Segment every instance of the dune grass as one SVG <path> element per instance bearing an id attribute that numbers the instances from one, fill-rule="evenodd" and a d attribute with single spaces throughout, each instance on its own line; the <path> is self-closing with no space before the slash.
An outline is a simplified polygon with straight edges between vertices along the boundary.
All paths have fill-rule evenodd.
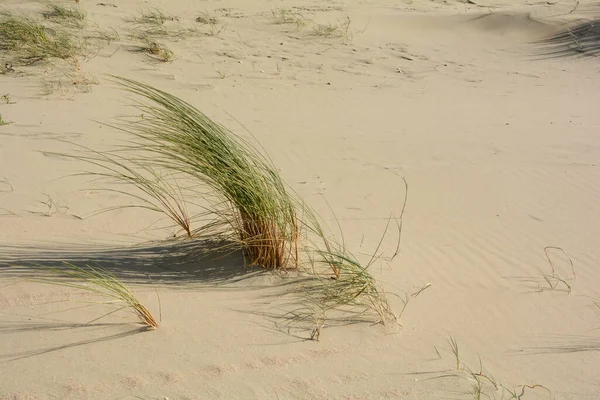
<path id="1" fill-rule="evenodd" d="M 143 305 L 126 285 L 110 272 L 100 267 L 94 267 L 87 264 L 83 267 L 66 262 L 64 262 L 62 268 L 52 267 L 38 267 L 43 271 L 52 276 L 35 278 L 34 281 L 84 290 L 110 298 L 124 305 L 90 322 L 94 322 L 99 319 L 126 308 L 130 308 L 138 317 L 141 323 L 152 329 L 158 328 L 159 324 L 150 311 Z"/>
<path id="2" fill-rule="evenodd" d="M 152 38 L 146 34 L 142 34 L 136 37 L 139 42 L 138 51 L 145 53 L 152 58 L 163 62 L 167 62 L 172 61 L 175 57 L 174 53 L 164 44 Z"/>
<path id="3" fill-rule="evenodd" d="M 252 146 L 234 135 L 224 127 L 214 122 L 194 107 L 171 95 L 144 84 L 123 78 L 114 78 L 125 90 L 145 98 L 148 102 L 137 102 L 137 109 L 143 113 L 143 118 L 119 128 L 133 135 L 136 143 L 133 154 L 129 154 L 125 159 L 115 154 L 102 157 L 97 154 L 90 156 L 95 164 L 105 166 L 106 175 L 135 186 L 150 197 L 152 204 L 171 218 L 190 236 L 216 236 L 237 244 L 243 249 L 249 265 L 258 265 L 271 269 L 287 268 L 297 257 L 298 223 L 294 198 L 288 193 L 274 166 Z M 212 222 L 194 229 L 189 224 L 190 218 L 182 201 L 183 191 L 189 196 L 196 196 L 210 199 Z M 190 180 L 195 183 L 195 188 L 178 188 L 174 179 Z M 162 175 L 165 179 L 157 179 L 157 170 L 168 171 Z"/>
<path id="4" fill-rule="evenodd" d="M 163 213 L 182 230 L 186 237 L 210 239 L 216 245 L 215 251 L 242 251 L 247 266 L 257 266 L 276 271 L 295 269 L 303 276 L 302 283 L 293 293 L 305 307 L 301 314 L 289 314 L 290 322 L 313 321 L 316 325 L 313 337 L 318 337 L 323 319 L 337 311 L 350 317 L 359 315 L 383 323 L 395 318 L 384 291 L 370 273 L 370 268 L 377 259 L 383 237 L 370 261 L 364 265 L 347 249 L 342 238 L 341 243 L 326 233 L 317 214 L 285 184 L 272 162 L 259 147 L 237 136 L 183 100 L 153 87 L 130 79 L 113 76 L 114 81 L 126 91 L 138 97 L 134 104 L 139 114 L 135 118 L 113 126 L 131 136 L 127 144 L 112 151 L 100 152 L 79 146 L 83 153 L 70 156 L 99 167 L 99 171 L 86 173 L 98 178 L 108 179 L 125 185 L 109 190 L 130 196 L 142 204 L 136 206 Z M 205 211 L 190 215 L 190 206 L 199 206 Z"/>
<path id="5" fill-rule="evenodd" d="M 490 372 L 485 370 L 483 364 L 481 357 L 478 357 L 478 368 L 471 368 L 468 363 L 464 362 L 462 356 L 459 352 L 459 346 L 456 340 L 451 335 L 447 341 L 449 349 L 453 356 L 453 367 L 449 369 L 427 372 L 419 372 L 413 373 L 420 377 L 419 380 L 443 379 L 456 379 L 457 381 L 466 383 L 465 390 L 462 394 L 476 400 L 490 399 L 517 400 L 525 399 L 525 393 L 538 392 L 538 396 L 534 393 L 532 398 L 546 398 L 553 399 L 554 397 L 551 391 L 545 386 L 536 383 L 528 384 L 513 385 L 509 386 L 496 379 Z M 439 359 L 444 359 L 435 345 L 434 348 Z"/>
<path id="6" fill-rule="evenodd" d="M 80 51 L 79 47 L 75 42 L 69 33 L 59 28 L 53 29 L 48 29 L 38 22 L 28 17 L 15 15 L 5 11 L 0 13 L 0 51 L 6 52 L 7 54 L 14 62 L 25 65 L 30 65 L 39 62 L 48 60 L 52 58 L 67 59 L 75 57 Z"/>
<path id="7" fill-rule="evenodd" d="M 331 22 L 327 23 L 318 23 L 313 25 L 313 35 L 320 36 L 328 38 L 341 38 L 344 40 L 348 40 L 351 36 L 350 29 L 351 21 L 350 17 L 347 16 L 334 23 Z"/>
<path id="8" fill-rule="evenodd" d="M 179 18 L 172 16 L 168 16 L 161 10 L 157 8 L 152 9 L 140 10 L 139 15 L 134 17 L 134 21 L 141 24 L 162 25 L 167 21 L 174 21 Z"/>
<path id="9" fill-rule="evenodd" d="M 169 62 L 174 60 L 175 56 L 172 50 L 166 44 L 156 39 L 167 40 L 173 38 L 181 38 L 199 34 L 195 26 L 186 27 L 180 26 L 178 17 L 165 15 L 160 9 L 151 9 L 149 10 L 140 10 L 139 15 L 130 20 L 134 24 L 129 36 L 131 40 L 135 41 L 137 46 L 137 51 L 142 52 L 154 59 L 164 62 Z"/>
<path id="10" fill-rule="evenodd" d="M 223 22 L 216 17 L 211 14 L 207 12 L 205 12 L 198 16 L 195 21 L 199 24 L 208 27 L 208 30 L 203 32 L 206 36 L 217 36 L 224 31 L 228 27 L 227 23 Z"/>
<path id="11" fill-rule="evenodd" d="M 0 113 L 0 126 L 11 124 L 11 122 L 5 121 Z"/>
<path id="12" fill-rule="evenodd" d="M 78 28 L 83 28 L 86 24 L 86 14 L 82 11 L 75 8 L 66 7 L 58 4 L 48 4 L 48 10 L 42 13 L 45 18 L 54 22 L 67 25 Z"/>
<path id="13" fill-rule="evenodd" d="M 109 154 L 97 152 L 84 146 L 78 146 L 87 153 L 80 156 L 71 156 L 100 167 L 105 172 L 95 172 L 91 175 L 100 178 L 106 178 L 126 183 L 138 189 L 139 194 L 117 189 L 107 189 L 113 192 L 127 195 L 141 201 L 142 205 L 135 205 L 134 207 L 143 208 L 162 213 L 183 230 L 187 237 L 193 237 L 191 218 L 181 188 L 176 185 L 176 178 L 172 175 L 165 177 L 153 168 L 118 154 Z M 123 208 L 121 205 L 116 207 L 102 210 L 92 215 Z"/>
<path id="14" fill-rule="evenodd" d="M 297 11 L 286 9 L 276 9 L 271 11 L 272 16 L 273 20 L 273 23 L 281 25 L 287 24 L 291 24 L 296 25 L 297 28 L 300 29 L 312 22 L 301 13 Z"/>

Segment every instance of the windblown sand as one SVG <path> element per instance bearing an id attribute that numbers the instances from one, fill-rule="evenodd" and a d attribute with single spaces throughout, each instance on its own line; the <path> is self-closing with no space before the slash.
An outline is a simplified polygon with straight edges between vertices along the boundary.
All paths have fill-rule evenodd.
<path id="1" fill-rule="evenodd" d="M 121 39 L 94 49 L 75 66 L 64 63 L 19 67 L 0 76 L 0 96 L 7 93 L 10 104 L 0 100 L 0 116 L 10 124 L 0 126 L 0 399 L 473 399 L 476 372 L 493 378 L 497 388 L 481 377 L 488 398 L 509 399 L 509 389 L 526 399 L 600 399 L 600 245 L 600 65 L 595 58 L 544 56 L 536 43 L 599 11 L 591 2 L 461 1 L 201 1 L 181 0 L 144 2 L 80 0 L 91 28 L 117 30 Z M 275 294 L 281 279 L 264 273 L 245 279 L 242 261 L 169 263 L 134 249 L 177 233 L 160 214 L 129 207 L 90 217 L 104 208 L 135 203 L 128 197 L 100 190 L 89 177 L 67 177 L 90 166 L 50 153 L 74 151 L 71 142 L 101 150 L 122 143 L 126 135 L 104 124 L 134 112 L 129 98 L 104 75 L 113 74 L 136 79 L 181 97 L 243 137 L 254 135 L 277 165 L 284 179 L 337 229 L 331 208 L 339 221 L 348 248 L 367 261 L 377 246 L 391 213 L 399 214 L 405 194 L 403 176 L 409 187 L 399 256 L 385 262 L 395 251 L 397 236 L 392 230 L 382 243 L 383 257 L 371 267 L 397 313 L 402 310 L 404 297 L 431 282 L 431 286 L 409 302 L 397 325 L 356 324 L 323 328 L 318 342 L 278 329 Z M 124 279 L 158 317 L 159 311 L 155 288 L 160 294 L 162 325 L 157 331 L 140 332 L 135 315 L 125 310 L 83 326 L 111 309 L 77 290 L 27 281 L 32 276 L 11 271 L 19 261 L 51 259 L 105 261 L 128 272 Z M 177 57 L 166 64 L 134 50 L 131 39 L 132 17 L 153 6 L 178 19 L 167 23 L 213 33 L 161 39 Z M 284 8 L 312 21 L 312 25 L 277 24 L 271 10 Z M 45 4 L 18 0 L 4 0 L 2 6 L 38 17 Z M 329 37 L 314 35 L 314 23 L 338 25 L 348 17 L 351 25 Z M 211 32 L 194 21 L 206 11 L 219 20 L 222 29 Z M 457 341 L 461 363 L 459 371 L 448 340 Z M 155 285 L 149 285 L 146 273 L 154 277 Z"/>

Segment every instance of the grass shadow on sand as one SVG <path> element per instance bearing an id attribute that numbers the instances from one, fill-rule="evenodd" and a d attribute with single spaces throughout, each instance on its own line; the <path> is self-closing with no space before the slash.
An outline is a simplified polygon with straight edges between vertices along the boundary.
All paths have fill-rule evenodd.
<path id="1" fill-rule="evenodd" d="M 0 354 L 0 364 L 7 363 L 54 352 L 87 345 L 119 339 L 140 333 L 149 330 L 145 327 L 140 327 L 111 334 L 104 334 L 98 337 L 35 349 L 27 350 L 18 350 L 13 352 Z M 85 331 L 125 326 L 122 324 L 106 324 L 100 323 L 92 324 L 52 323 L 18 322 L 4 321 L 0 323 L 0 336 L 5 334 L 30 332 L 32 331 L 45 333 L 46 335 L 51 332 L 76 329 Z"/>
<path id="2" fill-rule="evenodd" d="M 588 58 L 600 56 L 600 17 L 593 20 L 579 23 L 568 27 L 548 38 L 532 43 L 536 48 L 536 54 L 541 58 L 560 58 L 577 57 Z"/>
<path id="3" fill-rule="evenodd" d="M 520 350 L 520 354 L 529 355 L 558 354 L 565 354 L 585 352 L 600 352 L 600 337 L 587 336 L 581 335 L 556 335 L 546 338 L 550 341 L 548 344 L 531 347 Z"/>
<path id="4" fill-rule="evenodd" d="M 61 267 L 67 262 L 75 265 L 89 263 L 100 266 L 128 284 L 147 284 L 151 282 L 156 285 L 173 287 L 191 284 L 209 284 L 214 285 L 237 282 L 256 275 L 247 272 L 244 267 L 244 260 L 241 252 L 219 252 L 213 241 L 199 240 L 173 241 L 150 243 L 127 247 L 104 248 L 100 247 L 69 246 L 61 247 L 47 246 L 43 247 L 23 246 L 12 246 L 0 247 L 0 277 L 16 279 L 34 279 L 40 270 L 30 267 L 38 264 L 47 267 Z"/>
<path id="5" fill-rule="evenodd" d="M 70 245 L 56 246 L 0 246 L 0 282 L 25 282 L 29 280 L 35 281 L 45 272 L 44 268 L 63 268 L 65 262 L 82 265 L 86 264 L 99 265 L 127 284 L 139 284 L 171 289 L 195 287 L 201 286 L 208 289 L 224 286 L 230 288 L 238 284 L 245 289 L 260 290 L 262 286 L 241 284 L 245 281 L 258 275 L 272 273 L 266 270 L 246 271 L 242 252 L 220 252 L 215 250 L 215 241 L 187 240 L 169 241 L 114 248 Z M 44 317 L 9 313 L 3 313 L 0 323 L 0 342 L 5 335 L 38 334 L 50 337 L 58 343 L 37 348 L 21 348 L 0 354 L 0 364 L 71 348 L 120 339 L 146 331 L 148 327 L 132 327 L 131 322 L 113 323 L 78 323 Z M 71 331 L 71 338 L 65 343 L 61 332 Z M 71 279 L 67 276 L 56 275 L 53 279 L 58 282 Z"/>

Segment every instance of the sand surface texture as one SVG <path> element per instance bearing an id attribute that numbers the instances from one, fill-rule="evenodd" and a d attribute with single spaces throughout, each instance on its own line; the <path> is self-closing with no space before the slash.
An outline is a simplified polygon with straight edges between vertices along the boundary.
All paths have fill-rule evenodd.
<path id="1" fill-rule="evenodd" d="M 83 0 L 57 3 L 86 12 L 85 28 L 57 24 L 86 42 L 84 56 L 27 65 L 2 60 L 0 115 L 7 124 L 0 126 L 0 399 L 503 399 L 600 399 L 600 339 L 600 65 L 596 57 L 600 35 L 590 27 L 582 36 L 569 34 L 578 24 L 600 18 L 600 5 L 584 1 L 395 1 L 380 0 L 318 1 Z M 392 213 L 399 214 L 409 184 L 399 254 L 390 262 L 398 241 L 394 227 L 381 243 L 382 258 L 369 267 L 386 292 L 400 323 L 324 325 L 318 341 L 280 328 L 282 278 L 259 270 L 245 272 L 240 257 L 200 262 L 188 247 L 160 242 L 180 232 L 160 214 L 137 208 L 122 208 L 94 216 L 95 211 L 135 203 L 130 197 L 101 190 L 89 176 L 70 176 L 91 166 L 53 153 L 72 153 L 78 144 L 102 151 L 125 141 L 128 135 L 106 125 L 134 112 L 131 97 L 109 80 L 108 73 L 139 80 L 182 98 L 245 139 L 252 136 L 264 147 L 286 182 L 321 214 L 335 232 L 338 219 L 348 248 L 368 262 Z M 28 262 L 50 263 L 95 261 L 115 272 L 154 314 L 163 318 L 158 330 L 144 331 L 132 311 L 124 310 L 86 324 L 112 310 L 85 291 L 30 281 L 36 275 L 18 266 Z M 133 19 L 154 8 L 163 12 L 168 33 L 156 39 L 173 51 L 166 62 L 143 52 L 132 34 L 146 25 Z M 44 2 L 4 0 L 2 7 L 50 25 Z M 430 283 L 429 287 L 403 307 L 406 297 Z M 459 363 L 452 349 L 457 344 Z"/>

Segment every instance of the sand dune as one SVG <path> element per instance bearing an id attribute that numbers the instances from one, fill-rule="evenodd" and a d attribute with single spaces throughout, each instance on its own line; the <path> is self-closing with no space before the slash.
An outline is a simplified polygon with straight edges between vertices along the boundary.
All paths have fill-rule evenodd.
<path id="1" fill-rule="evenodd" d="M 80 0 L 78 7 L 87 13 L 87 32 L 117 32 L 120 37 L 109 43 L 93 39 L 78 63 L 57 61 L 29 66 L 14 64 L 0 75 L 0 115 L 8 123 L 0 129 L 0 399 L 473 399 L 479 371 L 495 380 L 479 379 L 488 398 L 509 399 L 511 389 L 523 399 L 597 399 L 600 340 L 600 247 L 600 161 L 597 45 L 596 2 L 453 1 L 239 2 Z M 282 278 L 258 271 L 244 271 L 240 254 L 218 261 L 198 261 L 202 245 L 161 242 L 178 233 L 162 216 L 147 210 L 125 208 L 91 217 L 98 210 L 132 203 L 131 198 L 100 190 L 87 176 L 66 177 L 89 167 L 84 163 L 51 154 L 71 152 L 76 144 L 104 150 L 123 142 L 127 135 L 103 124 L 132 113 L 131 101 L 105 74 L 128 76 L 179 96 L 246 139 L 253 135 L 273 160 L 286 182 L 319 212 L 334 231 L 339 220 L 347 247 L 367 261 L 376 247 L 391 213 L 399 213 L 405 193 L 402 176 L 409 188 L 399 256 L 375 263 L 370 270 L 385 288 L 395 312 L 402 310 L 404 297 L 431 282 L 431 286 L 409 302 L 397 325 L 326 324 L 318 341 L 307 340 L 306 333 L 282 330 Z M 155 331 L 142 332 L 134 314 L 124 311 L 85 325 L 107 311 L 85 292 L 27 281 L 32 272 L 14 264 L 96 261 L 120 276 L 157 315 L 159 291 L 163 325 Z M 138 27 L 131 18 L 155 6 L 170 18 L 164 24 L 175 33 L 157 39 L 173 51 L 174 59 L 164 63 L 139 50 L 140 43 L 129 36 Z M 7 0 L 2 6 L 39 18 L 46 5 L 33 1 Z M 395 253 L 395 232 L 381 243 L 385 257 Z M 303 21 L 284 23 L 272 10 L 282 8 Z M 195 22 L 205 11 L 219 22 L 212 25 Z M 459 370 L 448 338 L 459 344 Z M 314 32 L 333 27 L 328 36 Z"/>

